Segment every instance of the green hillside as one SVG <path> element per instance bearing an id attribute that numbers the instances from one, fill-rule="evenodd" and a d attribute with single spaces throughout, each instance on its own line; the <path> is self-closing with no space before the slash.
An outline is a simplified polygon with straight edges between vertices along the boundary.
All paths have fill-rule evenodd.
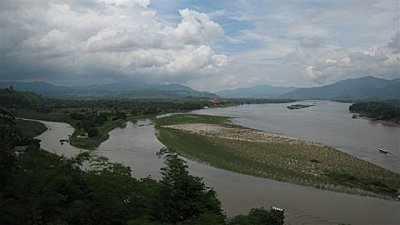
<path id="1" fill-rule="evenodd" d="M 330 100 L 343 100 L 364 101 L 368 100 L 371 101 L 394 100 L 400 99 L 400 86 L 399 79 L 389 80 L 369 76 L 356 79 L 352 79 L 344 80 L 332 84 L 319 87 L 309 88 L 300 88 L 282 96 L 280 98 L 293 99 L 301 99 L 299 100 L 307 99 Z"/>
<path id="2" fill-rule="evenodd" d="M 45 100 L 39 95 L 36 94 L 32 92 L 25 92 L 17 91 L 10 89 L 0 89 L 0 105 L 3 106 L 22 106 L 39 104 L 44 103 Z"/>

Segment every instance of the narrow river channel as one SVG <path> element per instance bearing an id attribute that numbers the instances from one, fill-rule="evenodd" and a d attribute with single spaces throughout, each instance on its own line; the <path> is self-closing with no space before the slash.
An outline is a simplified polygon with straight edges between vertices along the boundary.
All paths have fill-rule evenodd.
<path id="1" fill-rule="evenodd" d="M 316 189 L 239 174 L 215 168 L 189 160 L 187 161 L 191 174 L 202 177 L 207 186 L 213 187 L 216 191 L 226 213 L 230 216 L 248 212 L 250 208 L 277 206 L 285 209 L 286 223 L 291 224 L 337 224 L 341 223 L 362 224 L 400 224 L 400 201 L 389 201 L 375 198 L 352 195 Z M 139 121 L 137 125 L 129 122 L 125 128 L 117 128 L 109 133 L 110 138 L 99 146 L 94 152 L 107 157 L 114 162 L 119 162 L 131 167 L 136 178 L 145 177 L 149 175 L 156 179 L 160 179 L 160 168 L 164 166 L 162 159 L 157 157 L 156 153 L 163 145 L 157 140 L 154 127 L 149 120 Z M 59 155 L 72 156 L 83 150 L 71 146 L 67 143 L 61 146 L 59 140 L 67 137 L 73 133 L 73 129 L 70 125 L 63 123 L 40 121 L 48 127 L 47 131 L 37 137 L 41 140 L 41 147 L 46 150 Z"/>

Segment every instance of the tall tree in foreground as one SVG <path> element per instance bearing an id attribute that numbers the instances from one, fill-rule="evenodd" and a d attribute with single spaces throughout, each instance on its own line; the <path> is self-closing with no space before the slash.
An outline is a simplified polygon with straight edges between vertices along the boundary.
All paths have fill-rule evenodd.
<path id="1" fill-rule="evenodd" d="M 222 212 L 220 201 L 217 198 L 214 190 L 205 186 L 202 178 L 196 177 L 189 174 L 185 161 L 172 151 L 167 149 L 163 149 L 159 152 L 166 152 L 165 157 L 167 166 L 161 169 L 163 177 L 161 184 L 162 189 L 161 194 L 163 201 L 163 212 L 162 217 L 165 222 L 174 223 L 190 220 L 193 222 L 197 219 L 202 221 L 204 224 L 209 218 L 215 224 L 224 224 L 225 216 Z"/>

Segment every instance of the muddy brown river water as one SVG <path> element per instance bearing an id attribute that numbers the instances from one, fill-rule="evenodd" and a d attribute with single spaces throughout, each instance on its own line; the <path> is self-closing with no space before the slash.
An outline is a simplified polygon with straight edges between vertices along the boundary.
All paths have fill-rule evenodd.
<path id="1" fill-rule="evenodd" d="M 243 126 L 265 131 L 283 134 L 301 139 L 324 144 L 335 148 L 354 156 L 398 173 L 400 173 L 400 126 L 390 126 L 380 122 L 373 122 L 362 118 L 353 119 L 348 107 L 352 104 L 327 101 L 304 101 L 294 103 L 276 104 L 242 105 L 242 106 L 222 108 L 212 108 L 204 110 L 193 111 L 193 113 L 234 117 L 233 122 Z M 314 104 L 315 106 L 307 108 L 292 110 L 287 109 L 286 107 L 293 104 Z M 383 154 L 378 151 L 379 148 L 387 149 L 390 154 Z"/>
<path id="2" fill-rule="evenodd" d="M 400 202 L 346 194 L 316 189 L 249 176 L 222 170 L 189 160 L 187 161 L 191 174 L 202 177 L 207 186 L 213 187 L 216 191 L 226 213 L 230 216 L 248 212 L 250 208 L 277 206 L 285 209 L 286 224 L 337 224 L 341 223 L 362 224 L 400 224 Z M 112 162 L 119 162 L 131 167 L 135 177 L 145 177 L 149 175 L 156 179 L 161 179 L 160 168 L 164 166 L 162 159 L 157 157 L 156 153 L 163 145 L 156 139 L 154 127 L 149 120 L 137 122 L 146 126 L 129 123 L 125 128 L 118 128 L 110 132 L 110 138 L 101 144 L 94 153 L 108 157 Z M 49 129 L 39 136 L 42 148 L 50 152 L 70 157 L 82 151 L 68 144 L 60 145 L 59 139 L 67 138 L 74 130 L 69 124 L 42 121 Z"/>

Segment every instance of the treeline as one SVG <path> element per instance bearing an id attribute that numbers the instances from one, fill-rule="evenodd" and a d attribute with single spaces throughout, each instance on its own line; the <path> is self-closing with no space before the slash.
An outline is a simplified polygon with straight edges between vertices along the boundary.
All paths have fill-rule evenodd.
<path id="1" fill-rule="evenodd" d="M 44 99 L 40 96 L 32 92 L 22 92 L 16 91 L 11 88 L 0 90 L 0 105 L 8 108 L 15 112 L 18 117 L 42 120 L 64 122 L 71 124 L 76 129 L 69 141 L 73 145 L 80 148 L 93 149 L 97 147 L 108 138 L 108 132 L 117 127 L 122 125 L 129 120 L 134 121 L 138 118 L 148 117 L 167 113 L 180 112 L 184 112 L 212 107 L 219 107 L 243 104 L 254 104 L 278 102 L 284 102 L 289 100 L 251 99 L 236 99 L 212 100 L 201 98 L 161 99 L 123 99 L 119 100 L 115 99 L 77 100 L 49 99 Z"/>
<path id="2" fill-rule="evenodd" d="M 241 98 L 228 98 L 214 103 L 208 99 L 200 98 L 163 99 L 125 99 L 119 100 L 115 99 L 91 100 L 74 100 L 52 99 L 44 99 L 39 95 L 32 92 L 21 92 L 10 89 L 0 89 L 0 105 L 9 108 L 22 108 L 44 113 L 55 112 L 53 111 L 63 109 L 66 111 L 73 109 L 91 108 L 99 109 L 103 108 L 110 109 L 117 109 L 124 112 L 137 115 L 142 115 L 163 113 L 181 111 L 190 111 L 204 108 L 205 106 L 209 107 L 233 105 L 246 104 L 280 103 L 293 102 L 293 100 L 277 99 L 263 99 Z"/>
<path id="3" fill-rule="evenodd" d="M 258 98 L 227 98 L 223 100 L 225 100 L 226 104 L 235 105 L 254 104 L 260 104 L 277 103 L 287 103 L 294 102 L 297 100 L 287 99 L 276 99 Z"/>
<path id="4" fill-rule="evenodd" d="M 137 179 L 131 177 L 131 169 L 117 163 L 111 163 L 104 157 L 93 155 L 87 152 L 72 158 L 61 157 L 39 150 L 37 144 L 35 148 L 27 148 L 24 153 L 16 154 L 15 148 L 18 143 L 20 133 L 15 125 L 13 116 L 7 109 L 1 112 L 2 128 L 6 128 L 8 135 L 2 130 L 0 141 L 0 224 L 82 224 L 117 225 L 121 224 L 136 225 L 167 225 L 171 224 L 188 225 L 201 225 L 205 224 L 216 225 L 230 224 L 232 225 L 283 224 L 284 215 L 280 212 L 262 209 L 253 209 L 249 214 L 227 219 L 213 189 L 206 187 L 202 179 L 189 174 L 186 164 L 176 153 L 169 151 L 159 151 L 165 159 L 166 167 L 162 169 L 162 179 L 158 181 L 149 178 Z"/>
<path id="5" fill-rule="evenodd" d="M 398 123 L 400 123 L 400 102 L 359 102 L 361 103 L 356 103 L 352 104 L 349 108 L 349 111 L 353 113 L 359 113 L 361 117 L 362 116 L 368 117 L 377 120 L 386 120 Z"/>

